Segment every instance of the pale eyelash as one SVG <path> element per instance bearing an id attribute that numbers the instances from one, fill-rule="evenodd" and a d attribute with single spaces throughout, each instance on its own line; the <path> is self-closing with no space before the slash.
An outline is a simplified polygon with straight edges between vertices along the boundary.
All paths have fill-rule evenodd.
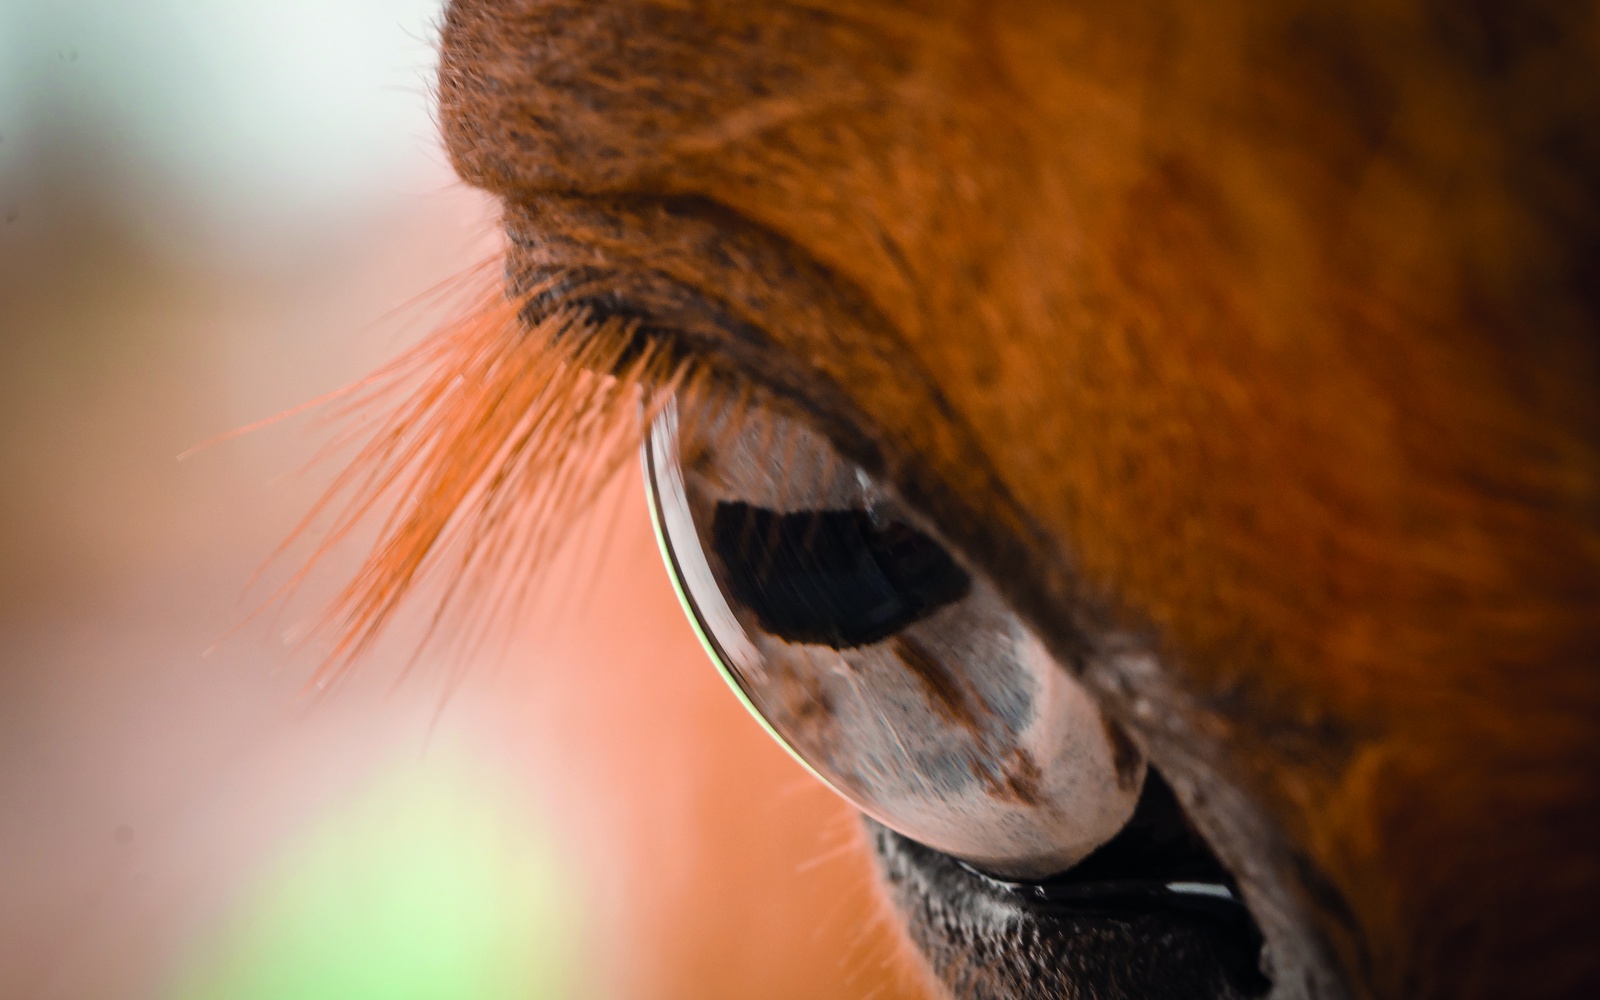
<path id="1" fill-rule="evenodd" d="M 311 562 L 315 563 L 370 518 L 383 516 L 378 541 L 326 611 L 320 630 L 332 635 L 332 646 L 314 680 L 320 687 L 337 678 L 362 656 L 423 584 L 439 588 L 420 649 L 443 632 L 453 640 L 483 635 L 528 600 L 531 583 L 577 519 L 635 455 L 643 428 L 669 393 L 703 392 L 710 379 L 655 338 L 639 337 L 635 320 L 595 319 L 583 308 L 557 308 L 531 324 L 523 319 L 525 305 L 549 295 L 557 286 L 553 281 L 513 300 L 497 287 L 469 315 L 441 329 L 344 395 L 338 410 L 343 417 L 375 418 L 375 431 L 294 533 L 301 536 L 331 510 L 336 512 Z"/>

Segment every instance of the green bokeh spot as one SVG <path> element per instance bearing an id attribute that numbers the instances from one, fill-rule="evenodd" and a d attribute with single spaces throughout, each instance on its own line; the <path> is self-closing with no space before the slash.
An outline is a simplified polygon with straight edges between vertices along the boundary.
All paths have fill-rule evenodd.
<path id="1" fill-rule="evenodd" d="M 574 996 L 578 941 L 575 891 L 561 879 L 561 866 L 549 843 L 480 783 L 474 785 L 468 768 L 433 760 L 387 774 L 372 789 L 323 823 L 289 852 L 274 874 L 256 888 L 208 954 L 190 966 L 170 1000 L 552 1000 Z"/>

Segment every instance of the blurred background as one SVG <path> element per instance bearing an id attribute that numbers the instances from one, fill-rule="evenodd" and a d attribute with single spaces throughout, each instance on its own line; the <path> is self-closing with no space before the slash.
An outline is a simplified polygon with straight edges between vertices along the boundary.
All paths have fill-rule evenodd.
<path id="1" fill-rule="evenodd" d="M 584 997 L 880 997 L 920 995 L 877 897 L 854 817 L 760 734 L 703 660 L 655 556 L 636 476 L 619 485 L 614 517 L 570 546 L 556 566 L 560 604 L 526 610 L 507 642 L 466 662 L 430 652 L 410 668 L 404 628 L 345 685 L 314 695 L 306 682 L 323 650 L 305 628 L 361 552 L 336 553 L 286 605 L 269 599 L 313 548 L 304 543 L 253 576 L 339 469 L 335 460 L 307 464 L 333 431 L 313 410 L 176 460 L 193 445 L 348 385 L 450 316 L 452 279 L 497 253 L 495 207 L 455 183 L 434 135 L 429 96 L 439 4 L 422 0 L 0 0 L 0 998 L 215 1000 Z"/>

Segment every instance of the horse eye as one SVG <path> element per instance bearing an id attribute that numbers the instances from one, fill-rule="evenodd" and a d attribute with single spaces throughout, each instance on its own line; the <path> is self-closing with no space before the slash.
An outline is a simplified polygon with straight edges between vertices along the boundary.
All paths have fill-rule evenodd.
<path id="1" fill-rule="evenodd" d="M 723 408 L 702 404 L 681 419 L 676 403 L 669 403 L 650 429 L 643 454 L 658 537 L 681 598 L 709 653 L 735 691 L 775 737 L 819 777 L 879 823 L 996 875 L 1032 878 L 1066 870 L 1115 836 L 1135 811 L 1147 771 L 1142 755 L 1102 717 L 1094 701 L 1049 654 L 993 588 L 939 540 L 936 529 L 806 427 L 759 407 Z"/>

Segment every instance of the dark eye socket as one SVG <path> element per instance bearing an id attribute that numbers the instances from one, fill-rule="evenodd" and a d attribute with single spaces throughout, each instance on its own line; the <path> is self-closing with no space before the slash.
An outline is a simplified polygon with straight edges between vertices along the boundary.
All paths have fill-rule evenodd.
<path id="1" fill-rule="evenodd" d="M 971 579 L 938 542 L 900 520 L 881 526 L 864 510 L 827 510 L 781 513 L 737 500 L 716 503 L 710 535 L 732 595 L 750 609 L 765 630 L 790 642 L 820 644 L 840 650 L 879 642 L 969 594 Z"/>

